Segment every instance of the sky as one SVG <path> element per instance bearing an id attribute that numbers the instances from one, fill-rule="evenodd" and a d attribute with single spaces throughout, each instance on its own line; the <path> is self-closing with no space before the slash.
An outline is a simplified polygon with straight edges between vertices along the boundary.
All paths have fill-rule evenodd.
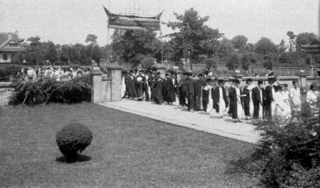
<path id="1" fill-rule="evenodd" d="M 172 21 L 177 21 L 173 13 L 181 14 L 192 7 L 199 12 L 200 17 L 208 16 L 211 18 L 205 24 L 214 29 L 218 29 L 226 38 L 231 39 L 238 35 L 245 35 L 250 43 L 255 43 L 262 37 L 269 37 L 274 43 L 279 44 L 282 39 L 288 41 L 287 31 L 292 31 L 296 34 L 304 32 L 312 32 L 318 35 L 318 14 L 319 0 L 0 0 L 0 32 L 13 32 L 18 31 L 20 38 L 26 39 L 32 36 L 39 36 L 42 41 L 53 41 L 54 43 L 65 44 L 85 43 L 86 35 L 91 34 L 98 36 L 97 40 L 99 45 L 105 45 L 111 42 L 109 38 L 113 34 L 113 29 L 107 29 L 107 17 L 103 9 L 103 5 L 113 13 L 123 13 L 132 12 L 134 8 L 139 7 L 140 12 L 151 15 L 155 15 L 164 10 L 161 20 L 165 22 Z M 162 24 L 162 32 L 166 34 L 174 31 Z"/>

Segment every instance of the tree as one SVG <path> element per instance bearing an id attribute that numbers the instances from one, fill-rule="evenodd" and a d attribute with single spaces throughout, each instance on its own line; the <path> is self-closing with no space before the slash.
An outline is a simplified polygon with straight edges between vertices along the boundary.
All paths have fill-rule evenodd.
<path id="1" fill-rule="evenodd" d="M 299 53 L 301 50 L 301 45 L 305 45 L 310 43 L 315 39 L 318 37 L 313 33 L 301 33 L 297 35 L 296 38 L 295 43 L 296 41 L 296 49 Z"/>
<path id="2" fill-rule="evenodd" d="M 246 37 L 242 35 L 237 35 L 239 36 L 235 36 L 231 41 L 233 45 L 236 49 L 243 50 L 245 49 L 246 45 L 248 40 L 247 37 Z"/>
<path id="3" fill-rule="evenodd" d="M 296 36 L 294 33 L 295 32 L 289 31 L 287 32 L 287 36 L 289 36 L 289 44 L 290 42 L 289 52 L 293 52 L 296 44 L 294 38 L 295 40 Z"/>
<path id="4" fill-rule="evenodd" d="M 220 58 L 226 58 L 230 56 L 230 55 L 235 53 L 235 50 L 233 45 L 231 41 L 232 40 L 226 39 L 228 38 L 223 38 L 219 43 L 216 53 Z"/>
<path id="5" fill-rule="evenodd" d="M 69 57 L 68 48 L 70 48 L 66 45 L 63 45 L 61 48 L 60 61 L 61 61 L 65 64 L 69 61 Z"/>
<path id="6" fill-rule="evenodd" d="M 238 54 L 234 53 L 235 54 L 232 54 L 227 58 L 226 65 L 227 66 L 229 70 L 234 70 L 238 68 L 239 68 L 240 60 L 240 58 Z"/>
<path id="7" fill-rule="evenodd" d="M 93 49 L 92 50 L 91 58 L 96 62 L 97 62 L 98 66 L 100 66 L 101 53 L 100 49 L 98 45 L 94 45 Z"/>
<path id="8" fill-rule="evenodd" d="M 141 61 L 141 64 L 144 69 L 149 69 L 155 64 L 154 59 L 152 56 L 148 55 L 144 57 L 143 57 Z"/>
<path id="9" fill-rule="evenodd" d="M 45 53 L 45 58 L 48 60 L 52 63 L 53 63 L 58 60 L 58 56 L 54 43 L 49 41 L 48 43 L 48 47 Z"/>
<path id="10" fill-rule="evenodd" d="M 241 59 L 241 64 L 243 69 L 245 70 L 249 70 L 250 62 L 249 55 L 248 54 L 244 54 Z"/>
<path id="11" fill-rule="evenodd" d="M 192 8 L 185 11 L 184 14 L 180 14 L 174 13 L 178 21 L 168 23 L 167 26 L 174 30 L 179 30 L 176 32 L 166 35 L 171 38 L 172 44 L 175 54 L 174 60 L 180 60 L 180 58 L 187 57 L 188 50 L 191 50 L 191 59 L 195 59 L 199 55 L 204 54 L 210 56 L 214 54 L 215 48 L 218 44 L 217 39 L 221 37 L 222 35 L 218 30 L 214 30 L 203 24 L 210 18 L 207 16 L 201 18 L 197 11 Z"/>
<path id="12" fill-rule="evenodd" d="M 36 63 L 38 65 L 39 62 L 44 59 L 44 55 L 46 50 L 46 46 L 45 44 L 40 42 L 40 37 L 38 36 L 35 37 L 31 37 L 26 40 L 30 42 L 31 43 L 27 46 L 27 50 L 25 55 L 27 60 L 28 61 L 32 63 Z"/>
<path id="13" fill-rule="evenodd" d="M 277 51 L 277 47 L 269 38 L 263 37 L 255 44 L 255 52 L 260 54 L 265 55 L 271 53 L 273 53 Z"/>
<path id="14" fill-rule="evenodd" d="M 85 42 L 90 42 L 92 44 L 96 44 L 97 42 L 97 36 L 93 34 L 88 34 L 90 35 L 87 35 Z"/>
<path id="15" fill-rule="evenodd" d="M 287 47 L 285 44 L 285 41 L 282 39 L 280 43 L 277 47 L 277 53 L 280 54 L 286 51 Z"/>
<path id="16" fill-rule="evenodd" d="M 112 37 L 114 39 L 111 45 L 118 57 L 123 62 L 130 63 L 134 65 L 136 65 L 140 64 L 143 58 L 147 56 L 149 56 L 154 57 L 156 53 L 160 51 L 161 47 L 160 41 L 156 38 L 156 33 L 149 31 L 138 30 L 134 31 L 128 31 L 128 30 L 124 32 L 117 30 L 119 31 L 116 30 Z"/>

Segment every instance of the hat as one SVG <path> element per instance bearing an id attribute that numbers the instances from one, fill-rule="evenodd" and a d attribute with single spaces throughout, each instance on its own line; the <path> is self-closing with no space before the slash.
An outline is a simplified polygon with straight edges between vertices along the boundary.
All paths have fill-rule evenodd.
<path id="1" fill-rule="evenodd" d="M 234 82 L 236 84 L 240 84 L 240 81 L 237 79 L 235 79 Z"/>

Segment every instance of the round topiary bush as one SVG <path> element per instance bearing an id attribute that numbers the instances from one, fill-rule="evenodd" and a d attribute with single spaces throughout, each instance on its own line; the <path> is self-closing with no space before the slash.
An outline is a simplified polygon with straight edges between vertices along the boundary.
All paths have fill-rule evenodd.
<path id="1" fill-rule="evenodd" d="M 77 156 L 79 151 L 81 153 L 86 147 L 90 145 L 93 137 L 92 132 L 85 126 L 81 124 L 77 123 L 73 123 L 64 127 L 56 133 L 56 141 L 58 146 L 60 150 L 63 155 L 69 158 L 72 158 Z"/>

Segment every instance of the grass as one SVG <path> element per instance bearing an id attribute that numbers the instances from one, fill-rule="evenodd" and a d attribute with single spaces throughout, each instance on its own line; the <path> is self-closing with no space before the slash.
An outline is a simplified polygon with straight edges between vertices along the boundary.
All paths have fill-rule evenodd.
<path id="1" fill-rule="evenodd" d="M 244 174 L 236 173 L 225 173 L 230 161 L 237 160 L 248 155 L 253 149 L 253 145 L 245 143 L 156 121 L 89 103 L 72 105 L 50 105 L 43 107 L 26 107 L 22 109 L 11 107 L 0 108 L 0 187 L 220 187 L 250 187 L 253 182 L 252 178 Z M 82 123 L 91 129 L 94 137 L 92 143 L 81 155 L 78 162 L 70 163 L 65 162 L 55 142 L 55 133 L 64 126 L 72 122 Z"/>

